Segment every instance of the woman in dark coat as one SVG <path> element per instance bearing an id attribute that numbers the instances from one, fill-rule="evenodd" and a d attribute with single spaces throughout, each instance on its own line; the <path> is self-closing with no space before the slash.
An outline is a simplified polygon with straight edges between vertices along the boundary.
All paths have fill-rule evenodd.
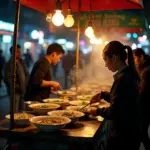
<path id="1" fill-rule="evenodd" d="M 141 112 L 142 130 L 142 143 L 144 144 L 145 150 L 150 150 L 150 139 L 148 135 L 148 128 L 150 124 L 150 56 L 146 55 L 143 49 L 139 48 L 138 48 L 133 51 L 135 63 L 141 79 L 140 86 L 139 91 L 140 89 L 140 102 Z"/>
<path id="2" fill-rule="evenodd" d="M 104 49 L 103 52 L 103 57 L 106 66 L 110 71 L 115 72 L 114 77 L 114 82 L 111 89 L 110 93 L 106 92 L 103 92 L 99 93 L 92 98 L 91 103 L 98 101 L 101 99 L 105 99 L 105 100 L 110 102 L 111 106 L 108 108 L 94 108 L 89 112 L 93 115 L 100 115 L 106 119 L 106 120 L 110 120 L 110 128 L 109 130 L 110 136 L 107 142 L 107 150 L 139 150 L 140 142 L 140 125 L 139 120 L 140 116 L 138 106 L 138 95 L 139 97 L 138 88 L 139 78 L 134 65 L 134 61 L 133 57 L 132 50 L 129 46 L 124 45 L 118 41 L 113 41 L 109 43 L 108 43 Z M 127 61 L 129 63 L 126 63 L 126 59 Z"/>

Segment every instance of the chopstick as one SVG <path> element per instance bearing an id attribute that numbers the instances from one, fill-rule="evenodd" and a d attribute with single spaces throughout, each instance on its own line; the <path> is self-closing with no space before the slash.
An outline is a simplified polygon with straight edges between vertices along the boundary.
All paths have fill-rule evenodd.
<path id="1" fill-rule="evenodd" d="M 81 111 L 86 107 L 92 103 L 89 103 L 87 104 L 78 111 Z"/>

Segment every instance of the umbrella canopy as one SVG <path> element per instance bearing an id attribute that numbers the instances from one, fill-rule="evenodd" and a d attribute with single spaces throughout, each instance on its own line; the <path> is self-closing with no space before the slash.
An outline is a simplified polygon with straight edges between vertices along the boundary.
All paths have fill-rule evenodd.
<path id="1" fill-rule="evenodd" d="M 92 0 L 92 11 L 103 10 L 115 10 L 132 9 L 138 9 L 143 8 L 143 5 L 142 0 Z M 21 0 L 21 4 L 22 4 L 29 7 L 44 13 L 53 12 L 51 11 L 55 10 L 55 5 L 57 0 Z M 90 9 L 90 0 L 81 0 L 81 11 L 89 11 Z M 78 10 L 78 0 L 70 0 L 72 10 L 74 11 L 72 12 L 77 12 Z M 68 6 L 68 0 L 59 0 L 62 2 L 64 11 L 67 10 Z"/>

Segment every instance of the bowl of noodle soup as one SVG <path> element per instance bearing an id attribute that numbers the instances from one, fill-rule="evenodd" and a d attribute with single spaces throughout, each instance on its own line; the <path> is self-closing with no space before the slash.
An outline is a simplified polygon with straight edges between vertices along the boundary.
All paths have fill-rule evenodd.
<path id="1" fill-rule="evenodd" d="M 40 129 L 40 130 L 45 131 L 54 131 L 59 130 L 63 128 L 69 123 L 72 121 L 68 118 L 66 117 L 62 117 L 56 116 L 58 117 L 46 116 L 38 116 L 30 118 L 30 122 L 32 123 Z"/>

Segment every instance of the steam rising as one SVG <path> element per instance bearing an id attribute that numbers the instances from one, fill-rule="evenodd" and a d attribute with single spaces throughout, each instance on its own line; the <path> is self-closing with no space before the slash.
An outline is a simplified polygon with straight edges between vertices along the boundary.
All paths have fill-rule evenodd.
<path id="1" fill-rule="evenodd" d="M 94 84 L 103 86 L 107 85 L 111 85 L 113 81 L 113 73 L 110 72 L 105 66 L 104 59 L 103 61 L 102 54 L 101 55 L 100 51 L 92 51 L 92 54 L 90 63 L 87 65 L 85 64 L 83 68 L 84 69 L 79 69 L 78 74 L 78 78 L 79 84 Z M 76 71 L 75 66 L 71 71 L 69 77 L 71 81 L 72 79 L 73 84 L 75 84 L 75 76 Z"/>
<path id="2" fill-rule="evenodd" d="M 113 73 L 109 70 L 108 69 L 105 65 L 104 61 L 102 57 L 102 51 L 105 46 L 106 42 L 107 40 L 107 42 L 115 40 L 117 40 L 124 44 L 125 45 L 129 45 L 130 47 L 132 43 L 128 40 L 126 40 L 126 35 L 121 33 L 115 32 L 111 32 L 111 34 L 107 33 L 102 33 L 101 32 L 102 36 L 100 36 L 102 40 L 102 44 L 100 45 L 94 46 L 93 44 L 92 56 L 89 64 L 87 65 L 85 64 L 83 69 L 79 69 L 78 74 L 79 85 L 80 84 L 97 84 L 101 86 L 113 85 L 112 84 L 114 79 L 113 78 Z M 72 80 L 73 84 L 75 84 L 75 75 L 76 70 L 75 67 L 71 70 L 69 78 Z"/>

